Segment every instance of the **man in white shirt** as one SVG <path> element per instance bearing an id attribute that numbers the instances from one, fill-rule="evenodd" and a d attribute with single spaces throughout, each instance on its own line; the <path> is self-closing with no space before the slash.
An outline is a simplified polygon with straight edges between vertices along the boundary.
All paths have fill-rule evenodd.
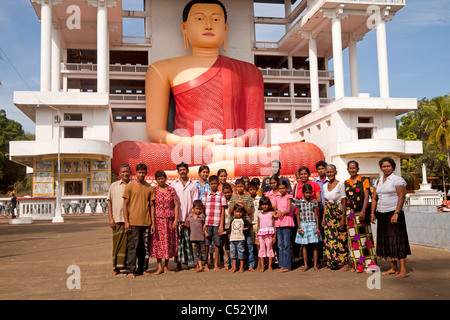
<path id="1" fill-rule="evenodd" d="M 189 229 L 185 227 L 185 222 L 193 206 L 193 201 L 198 199 L 198 189 L 197 184 L 188 177 L 189 169 L 186 163 L 183 162 L 177 165 L 177 171 L 180 177 L 171 184 L 171 185 L 175 190 L 178 196 L 179 206 L 178 221 L 179 219 L 178 232 L 178 249 L 177 266 L 177 270 L 181 270 L 181 264 L 187 264 L 189 268 L 195 268 L 192 251 L 189 238 Z"/>

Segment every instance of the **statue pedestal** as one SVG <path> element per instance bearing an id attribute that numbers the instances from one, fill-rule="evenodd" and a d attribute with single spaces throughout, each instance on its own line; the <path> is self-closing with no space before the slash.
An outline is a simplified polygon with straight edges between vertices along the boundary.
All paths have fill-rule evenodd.
<path id="1" fill-rule="evenodd" d="M 31 217 L 18 217 L 20 218 L 9 219 L 9 224 L 17 225 L 18 224 L 32 224 L 33 222 L 33 218 Z"/>
<path id="2" fill-rule="evenodd" d="M 432 206 L 441 204 L 442 202 L 442 195 L 436 190 L 431 188 L 431 184 L 427 183 L 422 183 L 419 190 L 416 190 L 414 194 L 410 194 L 408 195 L 410 200 L 409 203 L 411 205 L 432 205 Z"/>

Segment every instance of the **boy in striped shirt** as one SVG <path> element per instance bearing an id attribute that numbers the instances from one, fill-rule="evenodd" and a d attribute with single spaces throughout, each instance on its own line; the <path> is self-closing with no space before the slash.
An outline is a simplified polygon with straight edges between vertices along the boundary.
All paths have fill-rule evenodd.
<path id="1" fill-rule="evenodd" d="M 219 250 L 221 242 L 220 236 L 223 232 L 224 226 L 225 208 L 227 205 L 226 197 L 218 190 L 219 180 L 216 175 L 209 176 L 209 183 L 211 190 L 205 193 L 202 198 L 202 201 L 205 207 L 206 221 L 205 219 L 206 230 L 208 235 L 205 240 L 206 248 L 206 255 L 208 258 L 209 252 L 209 247 L 211 243 L 214 243 L 214 250 L 215 254 L 214 259 L 214 270 L 219 270 Z M 205 266 L 205 271 L 209 270 L 207 263 Z"/>

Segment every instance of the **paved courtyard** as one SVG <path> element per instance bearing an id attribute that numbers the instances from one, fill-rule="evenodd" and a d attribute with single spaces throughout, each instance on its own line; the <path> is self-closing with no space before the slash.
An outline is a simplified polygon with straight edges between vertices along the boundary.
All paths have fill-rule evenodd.
<path id="1" fill-rule="evenodd" d="M 99 299 L 108 300 L 234 300 L 341 300 L 356 299 L 387 300 L 450 299 L 450 251 L 442 249 L 412 245 L 412 255 L 407 260 L 410 277 L 406 279 L 397 279 L 393 276 L 380 275 L 379 283 L 372 276 L 370 284 L 379 284 L 379 288 L 368 289 L 367 281 L 371 275 L 348 272 L 330 271 L 324 268 L 317 273 L 311 269 L 303 274 L 299 268 L 287 273 L 249 272 L 231 274 L 225 270 L 196 273 L 187 270 L 158 275 L 140 276 L 130 280 L 123 275 L 111 277 L 111 233 L 106 216 L 82 216 L 78 217 L 65 217 L 65 224 L 53 224 L 49 221 L 37 221 L 29 225 L 9 225 L 6 218 L 0 219 L 0 300 L 95 300 Z M 78 273 L 71 271 L 70 266 L 79 268 L 80 289 L 67 287 L 78 283 L 73 278 Z M 379 261 L 382 271 L 387 269 L 390 264 L 384 261 Z M 150 271 L 156 270 L 156 260 L 151 258 Z M 169 267 L 175 268 L 172 260 Z"/>

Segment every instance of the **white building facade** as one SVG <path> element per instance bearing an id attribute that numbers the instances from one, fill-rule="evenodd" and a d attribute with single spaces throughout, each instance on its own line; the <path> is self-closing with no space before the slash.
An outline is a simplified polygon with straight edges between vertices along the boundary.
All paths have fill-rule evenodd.
<path id="1" fill-rule="evenodd" d="M 391 156 L 399 163 L 402 157 L 422 153 L 421 142 L 397 140 L 396 116 L 417 108 L 417 100 L 409 98 L 390 98 L 386 35 L 386 24 L 405 4 L 405 0 L 348 0 L 344 1 L 328 0 L 223 0 L 228 12 L 229 27 L 226 56 L 253 63 L 260 68 L 264 78 L 267 143 L 302 141 L 314 143 L 323 150 L 326 161 L 337 165 L 340 181 L 347 177 L 346 164 L 350 159 L 360 162 L 360 173 L 374 177 L 379 175 L 378 160 L 384 156 Z M 110 167 L 113 147 L 119 142 L 128 140 L 148 142 L 145 126 L 145 74 L 149 65 L 159 60 L 186 54 L 180 29 L 181 16 L 186 0 L 142 0 L 141 10 L 126 10 L 126 0 L 29 0 L 41 22 L 41 90 L 37 92 L 14 92 L 14 104 L 36 123 L 36 141 L 10 142 L 10 159 L 34 169 L 33 196 L 51 196 L 55 194 L 58 158 L 61 168 L 59 177 L 63 196 L 106 194 L 111 179 Z M 357 45 L 373 28 L 377 35 L 380 97 L 371 97 L 359 91 Z M 286 34 L 277 42 L 263 42 L 255 40 L 255 25 L 272 24 L 285 26 Z M 254 3 L 270 3 L 285 6 L 285 18 L 255 17 Z M 134 19 L 142 25 L 143 35 L 123 36 L 124 22 L 128 19 Z M 344 83 L 342 51 L 349 48 L 350 83 Z M 351 87 L 351 98 L 344 95 L 346 85 Z M 330 89 L 333 85 L 335 94 L 330 97 Z"/>

